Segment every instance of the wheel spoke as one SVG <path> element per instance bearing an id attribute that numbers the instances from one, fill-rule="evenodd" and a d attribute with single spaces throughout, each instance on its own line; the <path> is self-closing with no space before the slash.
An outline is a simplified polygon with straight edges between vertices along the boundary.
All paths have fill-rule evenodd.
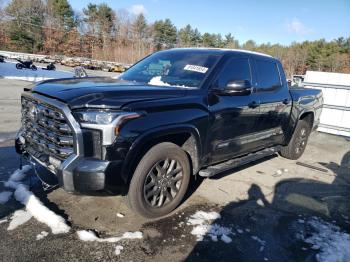
<path id="1" fill-rule="evenodd" d="M 169 165 L 169 159 L 167 158 L 164 162 L 164 163 L 162 167 L 164 170 L 168 170 L 167 169 Z"/>
<path id="2" fill-rule="evenodd" d="M 153 179 L 152 181 L 151 181 L 145 186 L 145 190 L 147 190 L 156 185 L 155 184 L 154 180 Z"/>
<path id="3" fill-rule="evenodd" d="M 146 196 L 148 198 L 157 194 L 161 191 L 160 190 L 159 188 L 156 188 L 152 190 L 147 193 Z"/>
<path id="4" fill-rule="evenodd" d="M 169 173 L 168 176 L 171 177 L 172 177 L 177 174 L 181 172 L 182 171 L 182 167 L 179 167 Z"/>
<path id="5" fill-rule="evenodd" d="M 175 183 L 171 183 L 170 186 L 170 187 L 176 194 L 178 192 L 178 188 L 176 187 Z"/>
<path id="6" fill-rule="evenodd" d="M 154 183 L 157 179 L 156 176 L 157 175 L 153 174 L 152 170 L 149 174 L 149 176 L 152 180 Z"/>
<path id="7" fill-rule="evenodd" d="M 165 191 L 165 195 L 168 200 L 171 201 L 173 200 L 173 196 L 171 194 L 168 190 L 167 188 Z"/>
<path id="8" fill-rule="evenodd" d="M 157 195 L 154 195 L 151 202 L 151 205 L 154 206 L 156 205 Z"/>
<path id="9" fill-rule="evenodd" d="M 171 160 L 170 164 L 167 170 L 167 174 L 169 174 L 173 169 L 176 163 L 176 161 L 175 160 Z"/>
<path id="10" fill-rule="evenodd" d="M 160 194 L 160 195 L 158 203 L 158 207 L 161 207 L 163 205 L 164 195 L 162 191 Z"/>
<path id="11" fill-rule="evenodd" d="M 162 169 L 163 168 L 159 165 L 161 164 L 157 164 L 155 167 L 158 173 L 158 175 L 161 173 Z"/>
<path id="12" fill-rule="evenodd" d="M 177 175 L 179 176 L 174 177 L 171 179 L 173 183 L 175 183 L 180 180 L 181 180 L 183 176 L 182 175 L 182 174 Z"/>

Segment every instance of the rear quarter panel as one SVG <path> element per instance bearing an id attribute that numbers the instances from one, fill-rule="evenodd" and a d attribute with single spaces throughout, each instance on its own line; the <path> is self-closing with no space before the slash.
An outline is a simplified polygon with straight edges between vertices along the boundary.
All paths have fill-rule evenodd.
<path id="1" fill-rule="evenodd" d="M 300 87 L 296 88 L 290 88 L 290 92 L 293 102 L 292 112 L 291 117 L 292 127 L 293 125 L 293 132 L 295 127 L 298 120 L 306 113 L 313 113 L 314 115 L 313 129 L 316 128 L 319 123 L 320 116 L 322 111 L 323 101 L 323 96 L 321 90 L 313 89 L 307 89 Z"/>

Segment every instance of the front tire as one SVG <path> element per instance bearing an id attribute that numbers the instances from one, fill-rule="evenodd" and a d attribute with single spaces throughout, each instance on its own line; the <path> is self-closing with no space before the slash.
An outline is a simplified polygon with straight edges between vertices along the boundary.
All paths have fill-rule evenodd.
<path id="1" fill-rule="evenodd" d="M 129 191 L 127 197 L 128 203 L 131 209 L 140 215 L 147 218 L 157 218 L 168 214 L 174 210 L 181 202 L 187 190 L 190 178 L 190 166 L 187 154 L 178 146 L 172 143 L 164 142 L 153 146 L 142 158 L 135 171 L 132 179 L 130 183 Z"/>
<path id="2" fill-rule="evenodd" d="M 301 157 L 305 150 L 307 143 L 309 135 L 310 135 L 311 129 L 310 123 L 304 120 L 299 120 L 293 134 L 291 139 L 288 145 L 282 148 L 280 152 L 281 156 L 282 156 L 288 159 L 295 160 Z"/>

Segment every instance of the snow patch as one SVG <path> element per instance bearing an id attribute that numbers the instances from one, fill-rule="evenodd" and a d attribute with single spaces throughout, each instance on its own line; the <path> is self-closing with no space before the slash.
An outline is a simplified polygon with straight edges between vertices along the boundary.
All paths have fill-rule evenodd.
<path id="1" fill-rule="evenodd" d="M 24 210 L 18 210 L 14 212 L 11 218 L 10 224 L 9 225 L 7 229 L 8 231 L 13 230 L 17 228 L 19 226 L 25 223 L 31 219 L 32 215 L 28 212 Z"/>
<path id="2" fill-rule="evenodd" d="M 8 220 L 6 219 L 2 219 L 4 220 L 0 220 L 0 224 L 8 222 Z"/>
<path id="3" fill-rule="evenodd" d="M 251 236 L 252 239 L 258 242 L 261 246 L 265 246 L 266 242 L 266 241 L 260 239 L 259 237 L 255 236 Z"/>
<path id="4" fill-rule="evenodd" d="M 78 236 L 80 240 L 85 241 L 98 241 L 99 238 L 96 235 L 93 231 L 87 230 L 79 230 L 81 231 L 77 231 Z"/>
<path id="5" fill-rule="evenodd" d="M 184 85 L 171 85 L 168 83 L 164 82 L 161 80 L 161 76 L 156 76 L 152 78 L 151 78 L 149 82 L 148 83 L 149 85 L 160 86 L 170 86 L 184 88 L 192 88 Z"/>
<path id="6" fill-rule="evenodd" d="M 8 201 L 13 194 L 13 192 L 9 191 L 4 191 L 0 193 L 0 204 L 5 204 L 7 201 L 8 203 Z"/>
<path id="7" fill-rule="evenodd" d="M 125 215 L 121 213 L 117 213 L 117 217 L 122 218 L 125 216 Z"/>
<path id="8" fill-rule="evenodd" d="M 224 234 L 221 236 L 221 240 L 226 243 L 231 243 L 232 241 L 232 239 L 231 238 Z"/>
<path id="9" fill-rule="evenodd" d="M 49 233 L 45 231 L 42 231 L 41 233 L 36 236 L 36 240 L 40 240 L 46 237 L 46 235 L 47 237 Z"/>
<path id="10" fill-rule="evenodd" d="M 311 245 L 311 248 L 315 250 L 319 250 L 319 252 L 316 256 L 317 261 L 322 262 L 329 262 L 350 261 L 350 235 L 346 233 L 341 231 L 339 227 L 333 224 L 326 222 L 321 219 L 313 217 L 310 221 L 307 221 L 306 225 L 311 226 L 314 232 L 309 237 L 309 233 L 306 238 L 305 235 L 301 235 L 302 240 L 307 243 Z"/>
<path id="11" fill-rule="evenodd" d="M 241 229 L 237 229 L 237 231 L 239 234 L 243 234 L 243 230 Z"/>
<path id="12" fill-rule="evenodd" d="M 93 242 L 91 241 L 102 242 L 107 242 L 114 243 L 119 241 L 123 239 L 142 239 L 142 232 L 137 231 L 135 232 L 126 232 L 120 237 L 116 237 L 102 238 L 98 237 L 94 231 L 90 230 L 79 230 L 81 231 L 77 231 L 78 236 L 80 240 L 84 241 Z"/>
<path id="13" fill-rule="evenodd" d="M 25 178 L 26 174 L 31 168 L 31 166 L 27 165 L 23 166 L 22 170 L 18 169 L 12 174 L 7 182 L 5 182 L 5 186 L 11 188 L 15 190 L 14 195 L 16 200 L 20 202 L 25 206 L 27 211 L 39 221 L 45 224 L 50 227 L 53 234 L 67 233 L 70 231 L 70 227 L 68 226 L 63 218 L 47 208 L 32 192 L 28 190 L 27 186 L 19 182 Z"/>
<path id="14" fill-rule="evenodd" d="M 27 207 L 26 208 L 38 221 L 43 223 L 50 227 L 53 234 L 69 233 L 70 227 L 68 226 L 63 218 L 47 208 L 32 192 L 28 190 L 26 186 L 21 183 L 17 188 L 15 192 L 15 199 Z"/>
<path id="15" fill-rule="evenodd" d="M 121 251 L 124 249 L 123 246 L 119 245 L 118 244 L 115 248 L 115 253 L 116 255 L 120 255 Z"/>
<path id="16" fill-rule="evenodd" d="M 220 219 L 221 217 L 221 215 L 219 213 L 215 212 L 210 212 L 198 211 L 188 219 L 188 223 L 186 224 L 193 225 L 198 225 L 203 224 L 205 220 L 213 220 Z"/>
<path id="17" fill-rule="evenodd" d="M 29 165 L 25 165 L 21 168 L 23 169 L 19 169 L 15 170 L 15 172 L 10 176 L 9 180 L 12 181 L 17 181 L 17 182 L 22 180 L 26 177 L 26 173 L 30 170 L 31 170 L 31 166 Z"/>
<path id="18" fill-rule="evenodd" d="M 167 83 L 162 81 L 161 78 L 161 76 L 156 76 L 152 78 L 152 79 L 147 83 L 151 85 L 162 86 L 169 86 L 171 85 Z"/>
<path id="19" fill-rule="evenodd" d="M 142 236 L 142 232 L 138 231 L 134 231 L 136 232 L 125 232 L 122 237 L 124 239 L 142 239 L 143 235 Z"/>
<path id="20" fill-rule="evenodd" d="M 187 220 L 187 225 L 193 225 L 194 227 L 191 232 L 191 234 L 196 236 L 198 241 L 202 241 L 204 238 L 204 236 L 209 236 L 213 242 L 217 242 L 219 237 L 223 242 L 228 243 L 232 242 L 232 239 L 228 236 L 233 234 L 230 228 L 225 227 L 215 223 L 210 225 L 210 221 L 215 220 L 221 218 L 220 214 L 216 212 L 210 212 L 198 211 Z"/>
<path id="21" fill-rule="evenodd" d="M 21 80 L 33 82 L 36 82 L 49 79 L 64 78 L 69 78 L 75 76 L 71 73 L 66 71 L 52 71 L 44 70 L 38 67 L 38 71 L 34 71 L 30 69 L 16 69 L 15 64 L 17 63 L 7 62 L 5 63 L 0 63 L 0 76 L 7 79 Z"/>

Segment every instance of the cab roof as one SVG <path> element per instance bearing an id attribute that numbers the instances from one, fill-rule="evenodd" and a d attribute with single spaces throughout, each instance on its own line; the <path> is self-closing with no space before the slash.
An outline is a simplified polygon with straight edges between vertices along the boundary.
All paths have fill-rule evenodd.
<path id="1" fill-rule="evenodd" d="M 191 47 L 189 48 L 173 48 L 168 50 L 179 50 L 198 51 L 206 51 L 215 53 L 219 54 L 228 53 L 238 53 L 249 54 L 266 57 L 273 58 L 275 57 L 270 56 L 270 55 L 258 52 L 240 49 L 236 49 L 220 48 L 199 47 Z"/>

